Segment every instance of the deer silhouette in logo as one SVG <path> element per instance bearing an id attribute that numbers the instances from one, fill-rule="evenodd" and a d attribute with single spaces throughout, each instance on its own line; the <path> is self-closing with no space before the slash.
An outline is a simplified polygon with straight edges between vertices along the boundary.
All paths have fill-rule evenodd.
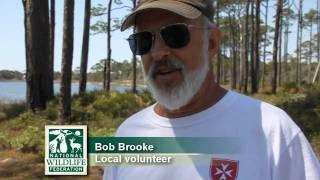
<path id="1" fill-rule="evenodd" d="M 60 130 L 54 130 L 49 132 L 49 134 L 56 135 L 58 135 L 53 140 L 49 142 L 50 152 L 53 153 L 66 153 L 68 149 L 66 141 L 66 136 L 71 135 L 72 133 L 72 132 L 68 130 L 64 130 L 58 129 Z"/>
<path id="2" fill-rule="evenodd" d="M 80 150 L 82 153 L 82 149 L 81 144 L 77 143 L 74 143 L 75 139 L 76 138 L 71 138 L 73 139 L 69 139 L 70 143 L 70 145 L 72 149 L 71 153 L 76 153 Z M 76 152 L 73 151 L 76 149 Z"/>

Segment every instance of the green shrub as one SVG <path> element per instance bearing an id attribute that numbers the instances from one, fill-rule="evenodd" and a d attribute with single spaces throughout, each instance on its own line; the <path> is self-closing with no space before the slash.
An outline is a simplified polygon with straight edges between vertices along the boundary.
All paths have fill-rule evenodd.
<path id="1" fill-rule="evenodd" d="M 315 152 L 319 160 L 320 158 L 320 133 L 316 134 L 314 134 L 311 138 L 311 144 L 313 148 L 313 149 Z"/>
<path id="2" fill-rule="evenodd" d="M 1 119 L 1 118 L 10 119 L 16 117 L 20 114 L 26 111 L 26 107 L 25 103 L 14 103 L 12 104 L 0 104 L 0 111 L 2 115 L 0 115 L 0 121 L 5 119 Z"/>
<path id="3" fill-rule="evenodd" d="M 44 133 L 44 127 L 29 126 L 19 133 L 19 135 L 14 138 L 11 144 L 13 148 L 17 149 L 23 152 L 28 152 L 37 153 L 39 157 L 40 158 L 44 158 L 44 142 L 45 138 Z"/>
<path id="4" fill-rule="evenodd" d="M 45 115 L 30 113 L 32 112 L 25 112 L 17 117 L 8 121 L 1 123 L 0 130 L 0 149 L 10 149 L 12 148 L 24 152 L 29 152 L 36 153 L 40 159 L 44 157 L 44 128 L 45 124 L 50 124 L 51 122 L 45 118 Z"/>
<path id="5" fill-rule="evenodd" d="M 300 127 L 308 138 L 310 139 L 313 134 L 320 133 L 320 86 L 314 85 L 316 86 L 309 86 L 305 88 L 305 94 L 296 94 L 289 96 L 292 98 L 287 98 L 287 100 L 281 102 L 281 101 L 277 102 L 276 105 L 280 107 L 286 111 L 295 121 Z M 289 97 L 288 95 L 285 96 Z"/>
<path id="6" fill-rule="evenodd" d="M 106 128 L 92 127 L 94 128 L 89 128 L 89 136 L 98 137 L 111 137 L 115 135 L 116 129 L 114 128 Z"/>
<path id="7" fill-rule="evenodd" d="M 96 99 L 97 94 L 99 94 L 99 92 L 97 91 L 92 91 L 94 92 L 90 92 L 80 95 L 82 96 L 79 96 L 80 105 L 84 106 L 88 106 L 88 105 L 93 103 Z"/>
<path id="8" fill-rule="evenodd" d="M 52 121 L 57 119 L 58 117 L 59 110 L 57 104 L 53 103 L 55 102 L 51 102 L 49 103 L 48 103 L 46 111 L 45 109 L 47 119 L 52 120 Z"/>
<path id="9" fill-rule="evenodd" d="M 10 137 L 7 131 L 0 131 L 0 150 L 9 149 L 11 148 L 11 142 L 9 137 Z"/>
<path id="10" fill-rule="evenodd" d="M 0 122 L 6 120 L 7 118 L 7 116 L 5 112 L 0 112 Z"/>
<path id="11" fill-rule="evenodd" d="M 140 110 L 144 107 L 148 106 L 151 101 L 148 97 L 148 95 L 143 96 L 145 95 L 134 94 L 127 92 L 121 93 L 113 91 L 114 92 L 110 92 L 109 96 L 106 98 L 101 98 L 96 100 L 92 105 L 95 110 L 102 112 L 106 115 L 113 118 L 120 117 L 126 118 L 127 117 Z"/>
<path id="12" fill-rule="evenodd" d="M 278 93 L 282 94 L 289 93 L 298 93 L 301 89 L 297 83 L 293 82 L 291 82 L 283 84 L 281 87 L 279 87 Z"/>

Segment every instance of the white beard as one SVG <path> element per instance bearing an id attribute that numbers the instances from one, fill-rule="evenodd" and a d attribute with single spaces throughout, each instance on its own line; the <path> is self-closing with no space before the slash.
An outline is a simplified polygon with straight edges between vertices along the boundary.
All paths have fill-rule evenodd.
<path id="1" fill-rule="evenodd" d="M 208 31 L 205 31 L 203 35 L 203 50 L 202 54 L 203 56 L 202 60 L 201 65 L 197 70 L 191 71 L 187 70 L 183 64 L 179 61 L 175 59 L 168 59 L 171 64 L 182 69 L 181 71 L 183 76 L 182 82 L 170 89 L 166 88 L 162 88 L 157 85 L 152 75 L 153 63 L 148 73 L 145 73 L 145 80 L 149 87 L 153 96 L 157 101 L 158 103 L 162 105 L 170 111 L 177 110 L 184 106 L 188 104 L 195 95 L 200 89 L 206 77 L 209 70 L 209 56 L 207 51 L 209 46 L 209 42 L 207 38 L 208 36 Z"/>
<path id="2" fill-rule="evenodd" d="M 202 64 L 197 70 L 191 71 L 186 70 L 184 67 L 182 69 L 183 81 L 175 87 L 170 90 L 166 88 L 159 88 L 149 72 L 146 76 L 146 81 L 150 89 L 153 96 L 157 101 L 158 103 L 162 105 L 166 108 L 171 111 L 176 110 L 189 103 L 190 101 L 199 90 L 205 79 L 209 70 L 208 54 L 203 53 L 204 56 Z M 173 62 L 174 65 L 180 62 Z M 175 61 L 174 59 L 170 61 Z"/>

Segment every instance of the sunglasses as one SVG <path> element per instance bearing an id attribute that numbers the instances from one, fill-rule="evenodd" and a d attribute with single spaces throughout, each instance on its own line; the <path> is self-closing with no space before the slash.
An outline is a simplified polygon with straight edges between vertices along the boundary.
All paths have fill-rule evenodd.
<path id="1" fill-rule="evenodd" d="M 191 25 L 190 25 L 183 23 L 175 23 L 177 24 L 172 24 L 164 26 L 160 28 L 160 36 L 163 41 L 168 47 L 176 49 L 185 47 L 190 41 L 190 28 L 194 27 L 199 28 L 205 28 L 203 27 L 198 27 Z M 129 36 L 128 40 L 130 47 L 131 51 L 136 55 L 143 55 L 148 53 L 152 48 L 154 44 L 155 38 L 155 33 L 147 31 L 136 33 L 135 33 Z"/>

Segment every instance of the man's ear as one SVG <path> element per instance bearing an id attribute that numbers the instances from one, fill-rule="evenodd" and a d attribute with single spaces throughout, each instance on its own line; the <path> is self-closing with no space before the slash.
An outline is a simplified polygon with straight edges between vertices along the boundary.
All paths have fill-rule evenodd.
<path id="1" fill-rule="evenodd" d="M 212 28 L 210 29 L 209 30 L 209 50 L 208 48 L 210 58 L 213 58 L 217 53 L 220 45 L 221 33 L 220 29 L 218 28 Z"/>

